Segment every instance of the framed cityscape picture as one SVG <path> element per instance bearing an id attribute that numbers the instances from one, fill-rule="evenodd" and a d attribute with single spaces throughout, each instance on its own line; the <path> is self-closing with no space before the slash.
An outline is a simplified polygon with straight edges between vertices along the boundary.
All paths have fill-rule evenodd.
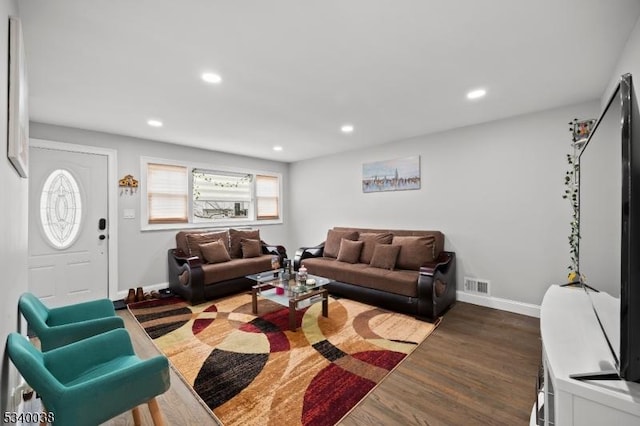
<path id="1" fill-rule="evenodd" d="M 420 189 L 421 185 L 420 168 L 420 156 L 413 156 L 404 158 L 381 161 L 363 164 L 362 181 L 362 188 L 364 193 L 387 191 L 410 190 L 415 190 Z"/>

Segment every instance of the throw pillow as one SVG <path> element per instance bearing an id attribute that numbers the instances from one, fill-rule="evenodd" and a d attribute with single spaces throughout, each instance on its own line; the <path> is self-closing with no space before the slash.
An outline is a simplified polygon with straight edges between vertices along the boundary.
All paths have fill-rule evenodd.
<path id="1" fill-rule="evenodd" d="M 391 244 L 401 246 L 396 265 L 399 269 L 418 270 L 422 266 L 434 261 L 435 247 L 435 236 L 394 236 Z"/>
<path id="2" fill-rule="evenodd" d="M 219 231 L 221 232 L 216 232 L 197 234 L 187 234 L 186 236 L 187 246 L 189 250 L 189 256 L 197 256 L 201 259 L 203 259 L 202 254 L 200 250 L 199 245 L 217 241 L 221 239 L 223 240 L 226 249 L 228 250 L 228 235 L 227 231 Z"/>
<path id="3" fill-rule="evenodd" d="M 252 258 L 261 256 L 262 252 L 262 246 L 260 240 L 246 239 L 242 239 L 241 244 L 242 254 L 243 258 Z"/>
<path id="4" fill-rule="evenodd" d="M 342 238 L 349 240 L 358 240 L 358 231 L 344 231 L 328 230 L 327 237 L 325 242 L 324 251 L 324 256 L 327 257 L 337 258 L 339 251 Z"/>
<path id="5" fill-rule="evenodd" d="M 400 246 L 387 244 L 377 244 L 374 249 L 374 250 L 370 264 L 373 267 L 384 269 L 393 270 L 396 264 L 396 260 L 400 251 Z"/>
<path id="6" fill-rule="evenodd" d="M 364 242 L 362 241 L 353 241 L 342 238 L 339 251 L 337 258 L 338 262 L 339 261 L 345 262 L 353 264 L 358 262 L 360 255 Z"/>
<path id="7" fill-rule="evenodd" d="M 360 263 L 370 264 L 376 244 L 391 244 L 393 236 L 392 234 L 387 232 L 388 233 L 360 233 L 358 240 L 364 242 L 362 250 L 360 254 Z"/>
<path id="8" fill-rule="evenodd" d="M 230 261 L 231 259 L 228 253 L 223 240 L 219 239 L 218 241 L 202 244 L 199 246 L 205 261 L 208 263 L 220 263 Z"/>
<path id="9" fill-rule="evenodd" d="M 243 239 L 247 239 L 260 240 L 259 230 L 243 230 L 229 229 L 230 239 L 230 254 L 232 258 L 242 258 L 243 256 L 241 243 Z"/>

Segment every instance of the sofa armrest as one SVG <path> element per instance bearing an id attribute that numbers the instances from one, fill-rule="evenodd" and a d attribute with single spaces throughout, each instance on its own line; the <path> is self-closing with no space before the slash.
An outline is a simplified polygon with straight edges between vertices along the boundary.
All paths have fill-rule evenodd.
<path id="1" fill-rule="evenodd" d="M 420 274 L 430 276 L 432 277 L 438 272 L 446 274 L 452 266 L 455 261 L 455 253 L 442 251 L 436 261 L 431 264 L 424 266 L 420 268 Z"/>
<path id="2" fill-rule="evenodd" d="M 322 257 L 323 255 L 325 243 L 324 242 L 312 247 L 302 247 L 297 250 L 295 254 L 294 261 L 294 270 L 298 270 L 301 265 L 301 263 L 305 258 Z"/>
<path id="3" fill-rule="evenodd" d="M 205 302 L 204 289 L 204 275 L 202 269 L 202 261 L 196 256 L 188 256 L 180 250 L 176 249 L 169 249 L 168 254 L 169 286 L 172 291 L 185 299 L 192 305 Z"/>
<path id="4" fill-rule="evenodd" d="M 261 240 L 262 250 L 263 254 L 269 254 L 273 255 L 278 256 L 280 260 L 280 264 L 283 264 L 283 260 L 287 257 L 287 253 L 285 247 L 281 245 L 270 245 Z"/>
<path id="5" fill-rule="evenodd" d="M 453 303 L 456 301 L 456 261 L 454 252 L 443 251 L 433 264 L 421 267 L 418 282 L 418 311 L 419 315 L 433 321 Z"/>

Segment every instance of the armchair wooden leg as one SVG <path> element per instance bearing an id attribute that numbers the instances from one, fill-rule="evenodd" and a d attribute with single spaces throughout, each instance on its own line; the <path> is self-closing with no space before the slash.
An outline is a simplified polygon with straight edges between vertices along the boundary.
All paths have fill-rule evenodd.
<path id="1" fill-rule="evenodd" d="M 142 423 L 141 420 L 139 408 L 138 405 L 131 410 L 133 415 L 134 423 L 135 426 L 141 426 Z"/>
<path id="2" fill-rule="evenodd" d="M 156 398 L 153 398 L 147 402 L 150 412 L 155 426 L 165 426 L 164 418 L 157 402 Z"/>

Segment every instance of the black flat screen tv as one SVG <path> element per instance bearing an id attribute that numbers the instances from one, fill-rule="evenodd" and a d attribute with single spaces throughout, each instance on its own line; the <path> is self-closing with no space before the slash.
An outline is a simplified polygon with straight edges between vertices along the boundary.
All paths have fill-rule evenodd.
<path id="1" fill-rule="evenodd" d="M 610 367 L 617 376 L 627 381 L 640 382 L 640 116 L 630 74 L 625 74 L 621 78 L 579 156 L 579 269 L 591 299 L 594 310 L 612 353 L 615 365 Z"/>

